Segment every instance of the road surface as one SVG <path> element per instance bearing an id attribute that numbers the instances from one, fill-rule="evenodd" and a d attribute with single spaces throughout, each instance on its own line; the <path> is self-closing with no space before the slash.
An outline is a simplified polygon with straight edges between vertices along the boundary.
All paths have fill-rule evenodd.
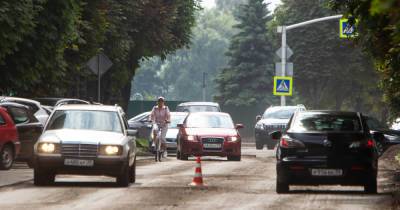
<path id="1" fill-rule="evenodd" d="M 242 162 L 229 162 L 222 158 L 205 158 L 202 162 L 203 178 L 207 186 L 203 188 L 194 188 L 187 186 L 193 179 L 195 163 L 193 159 L 186 161 L 179 161 L 170 156 L 166 162 L 155 163 L 150 160 L 141 160 L 137 167 L 137 183 L 127 188 L 120 188 L 115 185 L 113 178 L 103 177 L 57 176 L 55 186 L 39 187 L 34 186 L 31 178 L 25 179 L 32 174 L 31 169 L 17 168 L 7 172 L 0 172 L 0 178 L 14 174 L 22 173 L 23 181 L 0 187 L 0 209 L 52 209 L 56 210 L 63 209 L 297 209 L 391 209 L 391 194 L 383 190 L 385 178 L 380 178 L 380 193 L 376 195 L 363 194 L 363 187 L 346 187 L 334 186 L 312 187 L 291 187 L 292 193 L 285 195 L 279 195 L 275 193 L 275 165 L 274 152 L 265 150 L 260 151 L 247 146 L 243 150 Z"/>

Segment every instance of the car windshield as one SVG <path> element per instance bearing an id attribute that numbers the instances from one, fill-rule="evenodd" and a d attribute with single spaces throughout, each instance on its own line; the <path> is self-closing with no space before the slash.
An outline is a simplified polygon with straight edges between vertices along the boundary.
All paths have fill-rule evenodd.
<path id="1" fill-rule="evenodd" d="M 334 114 L 336 115 L 321 113 L 317 114 L 313 113 L 304 113 L 297 116 L 294 121 L 293 125 L 290 129 L 297 132 L 312 131 L 337 131 L 356 132 L 360 132 L 362 129 L 359 119 L 357 115 L 348 115 Z"/>
<path id="2" fill-rule="evenodd" d="M 106 131 L 122 133 L 121 123 L 119 118 L 117 112 L 104 111 L 72 110 L 57 110 L 50 119 L 48 124 L 46 130 L 67 129 L 72 129 L 81 130 L 79 129 L 87 130 Z"/>
<path id="3" fill-rule="evenodd" d="M 366 121 L 369 128 L 373 130 L 384 130 L 389 128 L 384 124 L 382 123 L 378 120 L 374 118 L 370 117 L 368 117 Z"/>
<path id="4" fill-rule="evenodd" d="M 184 119 L 185 119 L 186 115 L 177 115 L 171 114 L 171 123 L 167 126 L 170 128 L 177 128 L 177 124 L 179 124 L 183 123 Z"/>
<path id="5" fill-rule="evenodd" d="M 230 116 L 226 115 L 199 115 L 195 114 L 197 115 L 191 115 L 187 118 L 186 125 L 187 127 L 192 128 L 226 128 L 233 129 L 234 125 L 232 120 Z"/>
<path id="6" fill-rule="evenodd" d="M 191 106 L 186 106 L 180 107 L 179 106 L 178 111 L 191 112 L 219 112 L 219 111 L 218 107 L 214 106 L 206 105 L 193 105 Z"/>
<path id="7" fill-rule="evenodd" d="M 284 107 L 286 108 L 278 107 L 272 107 L 274 108 L 267 109 L 263 115 L 262 119 L 289 119 L 298 108 L 296 107 Z"/>

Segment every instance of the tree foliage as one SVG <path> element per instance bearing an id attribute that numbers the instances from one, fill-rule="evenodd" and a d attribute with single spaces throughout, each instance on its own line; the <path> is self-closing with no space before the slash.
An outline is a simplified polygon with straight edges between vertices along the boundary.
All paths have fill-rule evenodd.
<path id="1" fill-rule="evenodd" d="M 274 72 L 273 61 L 274 49 L 271 41 L 267 34 L 267 24 L 272 18 L 266 4 L 261 0 L 249 0 L 247 4 L 240 5 L 235 17 L 238 22 L 234 27 L 238 29 L 238 33 L 233 36 L 230 43 L 229 49 L 226 55 L 229 59 L 228 66 L 221 71 L 216 80 L 218 87 L 218 94 L 214 98 L 222 104 L 230 105 L 245 106 L 253 105 L 258 103 L 271 104 L 273 99 L 270 94 L 272 87 L 272 80 Z"/>
<path id="2" fill-rule="evenodd" d="M 190 42 L 191 30 L 195 23 L 195 11 L 199 10 L 198 0 L 178 0 L 174 1 L 154 0 L 87 0 L 83 1 L 73 0 L 56 1 L 42 0 L 7 1 L 1 3 L 0 25 L 5 29 L 0 32 L 0 62 L 2 74 L 0 81 L 0 90 L 7 92 L 16 92 L 22 96 L 77 96 L 83 98 L 96 97 L 96 77 L 87 70 L 85 63 L 93 56 L 102 51 L 111 59 L 114 65 L 102 78 L 102 88 L 103 102 L 125 102 L 129 99 L 130 89 L 130 82 L 141 59 L 157 55 L 164 57 L 177 49 L 184 47 Z M 17 23 L 21 28 L 14 29 Z M 18 17 L 20 13 L 22 18 Z"/>
<path id="3" fill-rule="evenodd" d="M 315 109 L 345 109 L 361 111 L 381 116 L 376 107 L 382 106 L 381 93 L 376 90 L 377 82 L 377 77 L 372 64 L 371 58 L 362 53 L 361 48 L 355 45 L 349 40 L 339 38 L 339 26 L 338 21 L 331 21 L 329 22 L 323 22 L 294 29 L 289 31 L 287 35 L 287 43 L 294 50 L 294 55 L 290 58 L 294 65 L 294 87 L 299 96 L 298 98 L 300 103 L 304 103 L 307 107 Z M 317 18 L 333 15 L 335 14 L 323 1 L 315 0 L 304 1 L 288 0 L 282 0 L 282 5 L 278 7 L 275 13 L 276 21 L 275 25 L 289 25 Z"/>
<path id="4" fill-rule="evenodd" d="M 226 65 L 227 60 L 223 53 L 228 49 L 229 42 L 229 38 L 233 35 L 235 30 L 231 27 L 236 23 L 230 11 L 223 12 L 215 8 L 200 11 L 197 17 L 197 25 L 193 30 L 193 35 L 191 43 L 187 49 L 182 49 L 173 54 L 167 56 L 165 60 L 160 57 L 156 57 L 143 62 L 137 74 L 134 78 L 132 94 L 140 93 L 146 97 L 152 99 L 159 95 L 165 96 L 170 100 L 202 100 L 202 87 L 203 73 L 207 73 L 206 80 L 206 100 L 211 100 L 216 91 L 214 79 L 222 67 Z"/>
<path id="5" fill-rule="evenodd" d="M 358 29 L 359 35 L 355 41 L 361 45 L 374 59 L 375 66 L 380 76 L 380 85 L 383 89 L 385 95 L 385 99 L 389 104 L 394 118 L 395 116 L 400 116 L 400 31 L 400 4 L 398 0 L 340 0 L 330 0 L 331 5 L 335 11 L 343 11 L 346 15 L 358 20 Z"/>

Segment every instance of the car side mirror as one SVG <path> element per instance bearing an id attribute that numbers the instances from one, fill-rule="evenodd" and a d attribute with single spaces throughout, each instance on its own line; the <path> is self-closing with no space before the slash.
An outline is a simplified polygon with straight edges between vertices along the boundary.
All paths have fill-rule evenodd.
<path id="1" fill-rule="evenodd" d="M 279 140 L 282 136 L 282 132 L 280 131 L 274 131 L 270 133 L 269 132 L 270 137 L 274 140 Z"/>
<path id="2" fill-rule="evenodd" d="M 136 137 L 138 133 L 138 131 L 133 129 L 129 129 L 128 128 L 127 133 L 128 136 L 132 136 Z"/>
<path id="3" fill-rule="evenodd" d="M 237 129 L 241 129 L 245 127 L 244 126 L 243 124 L 236 124 L 235 128 Z"/>
<path id="4" fill-rule="evenodd" d="M 261 115 L 257 115 L 256 117 L 256 121 L 257 123 L 260 119 L 261 121 L 262 116 L 261 118 Z"/>

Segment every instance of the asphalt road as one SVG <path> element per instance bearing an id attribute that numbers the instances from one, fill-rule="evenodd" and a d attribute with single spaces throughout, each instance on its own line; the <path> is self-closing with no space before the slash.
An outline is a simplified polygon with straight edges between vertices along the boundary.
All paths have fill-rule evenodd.
<path id="1" fill-rule="evenodd" d="M 195 163 L 194 159 L 187 161 L 179 161 L 170 156 L 166 162 L 155 163 L 150 160 L 141 160 L 137 167 L 137 183 L 127 188 L 120 188 L 115 185 L 113 178 L 103 177 L 57 176 L 55 186 L 39 187 L 34 186 L 30 176 L 32 170 L 24 168 L 17 168 L 7 172 L 0 172 L 0 179 L 6 180 L 4 176 L 21 177 L 21 181 L 0 187 L 0 209 L 122 209 L 297 209 L 391 209 L 391 195 L 384 188 L 386 178 L 380 176 L 379 183 L 380 187 L 378 195 L 368 195 L 363 193 L 363 187 L 324 186 L 320 187 L 291 187 L 292 193 L 285 195 L 279 195 L 275 193 L 275 162 L 273 152 L 265 150 L 259 151 L 247 146 L 243 151 L 242 162 L 229 162 L 222 158 L 204 158 L 202 164 L 203 176 L 206 186 L 202 188 L 194 188 L 187 186 L 193 179 Z"/>

